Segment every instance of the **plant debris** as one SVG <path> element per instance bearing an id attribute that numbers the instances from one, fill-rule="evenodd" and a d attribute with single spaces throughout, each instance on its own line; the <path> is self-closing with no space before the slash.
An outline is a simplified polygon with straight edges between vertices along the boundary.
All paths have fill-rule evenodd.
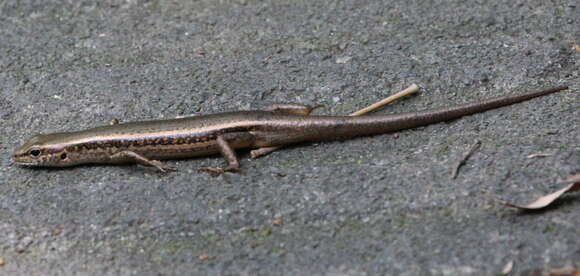
<path id="1" fill-rule="evenodd" d="M 353 113 L 348 116 L 358 116 L 366 114 L 396 100 L 401 98 L 415 93 L 420 89 L 418 85 L 414 84 L 413 84 L 401 91 L 388 97 L 381 100 L 371 105 Z"/>
<path id="2" fill-rule="evenodd" d="M 210 259 L 211 258 L 210 256 L 206 254 L 201 254 L 203 255 L 198 256 L 198 259 L 201 261 L 205 261 Z"/>
<path id="3" fill-rule="evenodd" d="M 546 153 L 534 153 L 536 154 L 531 154 L 526 157 L 532 159 L 533 158 L 548 157 L 553 155 L 554 154 Z"/>
<path id="4" fill-rule="evenodd" d="M 348 62 L 353 58 L 349 56 L 344 56 L 346 57 L 340 57 L 336 58 L 336 61 L 334 61 L 338 64 L 344 64 Z"/>
<path id="5" fill-rule="evenodd" d="M 519 205 L 510 203 L 503 201 L 499 201 L 503 204 L 509 207 L 512 207 L 520 209 L 529 210 L 533 210 L 540 209 L 546 207 L 563 195 L 563 194 L 580 190 L 580 173 L 571 176 L 559 183 L 570 184 L 565 187 L 555 192 L 545 195 L 526 205 Z"/>
<path id="6" fill-rule="evenodd" d="M 502 270 L 501 275 L 508 275 L 512 272 L 514 264 L 514 261 L 512 260 L 510 261 L 506 264 Z"/>
<path id="7" fill-rule="evenodd" d="M 283 219 L 281 218 L 275 218 L 271 221 L 272 225 L 279 226 L 283 224 Z"/>
<path id="8" fill-rule="evenodd" d="M 477 140 L 471 147 L 468 152 L 465 153 L 461 160 L 457 163 L 452 171 L 451 178 L 451 179 L 455 179 L 457 177 L 459 169 L 467 160 L 481 145 L 481 141 Z"/>

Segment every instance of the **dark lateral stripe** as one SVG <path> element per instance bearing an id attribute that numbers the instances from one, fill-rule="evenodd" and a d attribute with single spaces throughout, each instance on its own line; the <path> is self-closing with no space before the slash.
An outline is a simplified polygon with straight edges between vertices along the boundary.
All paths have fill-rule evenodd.
<path id="1" fill-rule="evenodd" d="M 263 126 L 253 126 L 249 127 L 234 127 L 223 129 L 211 134 L 186 136 L 166 137 L 161 137 L 146 139 L 124 140 L 120 139 L 116 140 L 106 140 L 89 142 L 77 145 L 73 150 L 76 151 L 80 151 L 113 148 L 124 149 L 132 147 L 138 148 L 143 147 L 163 145 L 179 145 L 201 143 L 210 141 L 215 139 L 217 135 L 235 132 L 244 132 L 261 129 Z"/>
<path id="2" fill-rule="evenodd" d="M 206 142 L 210 141 L 215 139 L 215 135 L 205 135 L 207 136 L 195 137 L 190 136 L 184 137 L 163 137 L 147 139 L 127 140 L 110 140 L 90 142 L 81 144 L 76 147 L 75 150 L 93 150 L 97 149 L 118 148 L 141 147 L 163 145 L 175 145 L 192 144 Z"/>

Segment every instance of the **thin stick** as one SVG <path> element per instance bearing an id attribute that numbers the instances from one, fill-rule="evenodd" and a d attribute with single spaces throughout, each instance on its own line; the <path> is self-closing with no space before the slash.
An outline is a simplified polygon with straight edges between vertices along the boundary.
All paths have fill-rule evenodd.
<path id="1" fill-rule="evenodd" d="M 554 155 L 550 153 L 534 153 L 536 154 L 531 154 L 527 156 L 527 158 L 531 158 L 548 157 Z"/>
<path id="2" fill-rule="evenodd" d="M 458 163 L 457 163 L 452 172 L 451 178 L 454 179 L 457 177 L 459 169 L 474 152 L 480 147 L 481 143 L 481 141 L 477 140 L 471 147 L 469 150 Z"/>
<path id="3" fill-rule="evenodd" d="M 412 85 L 405 89 L 380 101 L 373 104 L 367 107 L 353 113 L 348 116 L 358 116 L 363 115 L 372 111 L 382 106 L 392 102 L 402 97 L 415 93 L 419 90 L 419 88 L 416 84 L 412 84 Z"/>

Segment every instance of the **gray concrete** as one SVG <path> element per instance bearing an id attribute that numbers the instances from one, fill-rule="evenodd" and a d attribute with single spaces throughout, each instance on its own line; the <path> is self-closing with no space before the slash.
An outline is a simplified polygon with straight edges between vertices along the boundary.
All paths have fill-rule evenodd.
<path id="1" fill-rule="evenodd" d="M 539 273 L 549 267 L 580 266 L 580 197 L 572 194 L 547 211 L 526 214 L 500 206 L 489 198 L 496 196 L 521 203 L 560 187 L 556 182 L 580 169 L 580 54 L 571 47 L 580 41 L 580 7 L 576 1 L 331 1 L 202 0 L 198 1 L 60 1 L 4 0 L 0 2 L 0 180 L 0 257 L 6 263 L 0 267 L 0 275 L 169 275 L 194 274 L 225 275 L 376 275 L 492 275 L 513 259 L 517 274 Z M 220 156 L 169 162 L 180 170 L 166 175 L 140 166 L 85 166 L 68 169 L 28 169 L 9 165 L 12 149 L 33 134 L 82 129 L 107 123 L 114 118 L 128 121 L 263 107 L 278 101 L 327 105 L 316 113 L 348 114 L 413 83 L 423 86 L 422 93 L 379 111 L 383 113 L 428 109 L 565 84 L 572 86 L 570 91 L 449 122 L 393 134 L 292 147 L 253 161 L 245 152 L 241 158 L 243 173 L 215 177 L 196 171 L 203 166 L 220 166 L 223 162 Z M 449 177 L 452 166 L 477 138 L 483 143 L 454 180 Z M 548 158 L 526 159 L 532 153 L 551 153 Z M 280 217 L 282 225 L 271 223 Z"/>

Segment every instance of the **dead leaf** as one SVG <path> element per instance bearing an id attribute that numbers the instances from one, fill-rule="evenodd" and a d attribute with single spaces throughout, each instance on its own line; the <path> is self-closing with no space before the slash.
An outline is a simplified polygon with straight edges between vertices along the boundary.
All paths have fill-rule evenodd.
<path id="1" fill-rule="evenodd" d="M 5 265 L 5 261 L 1 258 L 0 259 L 0 266 L 1 266 Z"/>
<path id="2" fill-rule="evenodd" d="M 277 218 L 273 219 L 271 223 L 276 226 L 279 226 L 283 224 L 283 219 L 281 218 Z"/>
<path id="3" fill-rule="evenodd" d="M 205 261 L 210 259 L 210 256 L 206 254 L 201 254 L 203 255 L 198 256 L 198 259 L 201 261 Z"/>
<path id="4" fill-rule="evenodd" d="M 549 205 L 561 196 L 566 193 L 572 192 L 580 190 L 580 174 L 576 174 L 568 178 L 560 183 L 569 184 L 567 186 L 557 191 L 541 197 L 534 201 L 526 205 L 519 205 L 506 202 L 502 201 L 503 204 L 509 207 L 520 208 L 518 209 L 534 210 L 543 208 Z"/>
<path id="5" fill-rule="evenodd" d="M 510 261 L 506 264 L 502 270 L 501 275 L 507 275 L 511 273 L 513 269 L 514 261 L 512 261 L 514 260 Z"/>

